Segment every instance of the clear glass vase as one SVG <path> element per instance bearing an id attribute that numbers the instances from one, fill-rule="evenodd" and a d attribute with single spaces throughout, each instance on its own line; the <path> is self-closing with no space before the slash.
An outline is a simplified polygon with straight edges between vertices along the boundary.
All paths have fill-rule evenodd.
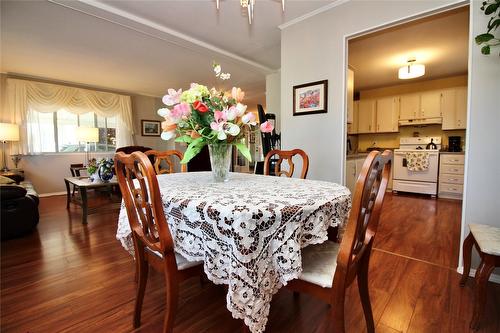
<path id="1" fill-rule="evenodd" d="M 208 145 L 212 172 L 213 178 L 215 182 L 224 182 L 228 181 L 229 177 L 229 173 L 231 161 L 232 151 L 232 145 L 223 143 L 225 144 L 214 144 Z"/>

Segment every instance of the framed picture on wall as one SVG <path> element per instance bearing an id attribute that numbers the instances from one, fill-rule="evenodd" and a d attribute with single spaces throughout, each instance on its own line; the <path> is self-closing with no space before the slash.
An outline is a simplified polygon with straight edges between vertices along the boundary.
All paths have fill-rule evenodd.
<path id="1" fill-rule="evenodd" d="M 328 80 L 319 81 L 293 86 L 293 116 L 312 114 L 323 113 L 327 113 L 327 102 Z"/>
<path id="2" fill-rule="evenodd" d="M 152 120 L 141 120 L 141 135 L 144 136 L 160 136 L 161 134 L 161 123 L 160 121 Z"/>

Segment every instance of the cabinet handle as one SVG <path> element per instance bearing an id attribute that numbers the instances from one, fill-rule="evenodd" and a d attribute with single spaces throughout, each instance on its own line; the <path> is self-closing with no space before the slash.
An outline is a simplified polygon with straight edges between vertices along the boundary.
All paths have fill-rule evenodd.
<path id="1" fill-rule="evenodd" d="M 369 131 L 371 131 L 371 125 L 369 125 Z"/>
<path id="2" fill-rule="evenodd" d="M 379 131 L 380 127 L 379 123 L 377 126 L 377 131 Z"/>
<path id="3" fill-rule="evenodd" d="M 448 190 L 458 190 L 455 188 L 448 188 Z"/>

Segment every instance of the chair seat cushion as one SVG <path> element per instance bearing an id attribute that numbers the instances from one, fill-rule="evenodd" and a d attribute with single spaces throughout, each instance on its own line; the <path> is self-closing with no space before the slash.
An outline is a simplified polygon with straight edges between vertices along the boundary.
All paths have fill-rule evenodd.
<path id="1" fill-rule="evenodd" d="M 175 252 L 175 256 L 178 270 L 184 270 L 198 265 L 203 264 L 203 261 L 189 261 L 181 255 Z M 146 250 L 161 258 L 162 258 L 162 254 L 160 252 L 151 250 L 151 249 L 146 247 Z"/>
<path id="2" fill-rule="evenodd" d="M 340 244 L 338 243 L 326 240 L 323 244 L 311 245 L 302 250 L 302 266 L 303 270 L 298 279 L 315 284 L 325 288 L 331 288 L 332 285 L 337 263 L 337 257 L 339 250 Z"/>
<path id="3" fill-rule="evenodd" d="M 500 256 L 500 228 L 488 225 L 478 224 L 469 224 L 470 230 L 482 252 L 488 254 Z"/>

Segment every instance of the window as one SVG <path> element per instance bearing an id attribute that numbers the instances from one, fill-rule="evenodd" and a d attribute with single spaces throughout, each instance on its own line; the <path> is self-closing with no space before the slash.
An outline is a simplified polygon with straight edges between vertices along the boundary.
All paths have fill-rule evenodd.
<path id="1" fill-rule="evenodd" d="M 85 151 L 85 142 L 79 142 L 75 134 L 75 130 L 78 126 L 99 128 L 99 142 L 89 144 L 90 151 L 96 151 L 100 152 L 113 151 L 116 149 L 116 117 L 105 117 L 99 116 L 92 112 L 77 115 L 62 109 L 56 112 L 50 113 L 45 113 L 34 110 L 29 110 L 27 123 L 28 139 L 32 148 L 32 153 L 55 152 L 81 152 Z"/>

